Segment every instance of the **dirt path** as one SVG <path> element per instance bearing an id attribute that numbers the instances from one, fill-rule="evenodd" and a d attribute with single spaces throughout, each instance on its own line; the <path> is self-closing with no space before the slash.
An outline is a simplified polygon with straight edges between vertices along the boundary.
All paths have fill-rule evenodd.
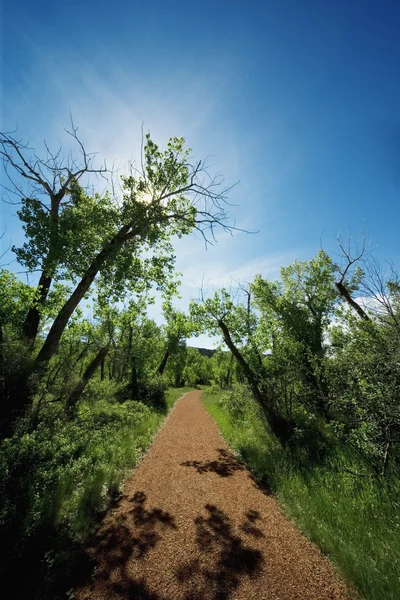
<path id="1" fill-rule="evenodd" d="M 329 563 L 311 543 L 285 518 L 276 502 L 257 488 L 251 476 L 233 456 L 221 436 L 215 423 L 207 413 L 200 401 L 201 392 L 190 393 L 178 402 L 149 452 L 125 487 L 123 497 L 118 506 L 108 514 L 90 551 L 98 564 L 94 583 L 78 590 L 76 599 L 175 600 L 347 600 L 351 597 L 335 575 Z"/>

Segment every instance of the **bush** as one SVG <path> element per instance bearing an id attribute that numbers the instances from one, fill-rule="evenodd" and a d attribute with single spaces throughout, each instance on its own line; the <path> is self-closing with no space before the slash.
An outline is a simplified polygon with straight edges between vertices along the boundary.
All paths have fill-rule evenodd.
<path id="1" fill-rule="evenodd" d="M 118 493 L 126 477 L 150 443 L 163 418 L 162 414 L 140 402 L 130 401 L 120 404 L 99 400 L 93 405 L 82 403 L 75 421 L 66 421 L 54 412 L 40 424 L 35 431 L 3 440 L 0 446 L 0 537 L 7 541 L 7 557 L 0 565 L 0 579 L 8 577 L 19 598 L 65 598 L 65 592 L 59 592 L 60 585 L 66 591 L 78 575 L 86 558 L 81 543 L 97 522 L 99 517 Z M 17 578 L 21 571 L 27 573 L 28 589 L 25 581 Z M 37 597 L 33 591 L 37 586 L 41 590 Z M 54 404 L 46 408 L 53 411 Z"/>
<path id="2" fill-rule="evenodd" d="M 156 377 L 149 378 L 145 381 L 140 383 L 138 393 L 138 399 L 143 402 L 147 405 L 150 405 L 156 408 L 166 409 L 166 404 L 165 393 L 167 389 L 167 385 L 164 379 L 161 377 L 154 376 Z"/>
<path id="3" fill-rule="evenodd" d="M 62 524 L 76 536 L 89 530 L 97 512 L 103 510 L 111 498 L 117 491 L 127 471 L 135 464 L 138 452 L 142 452 L 149 442 L 160 421 L 160 417 L 139 401 L 110 405 L 100 402 L 88 415 L 87 410 L 74 422 L 55 421 L 50 425 L 41 424 L 34 432 L 4 440 L 0 448 L 0 532 L 5 533 L 12 547 L 12 540 L 18 545 L 38 534 L 40 530 Z"/>
<path id="4" fill-rule="evenodd" d="M 117 391 L 116 397 L 119 402 L 125 402 L 132 399 L 140 401 L 146 405 L 166 412 L 167 406 L 165 395 L 165 393 L 168 387 L 166 382 L 163 377 L 157 376 L 153 376 L 139 382 L 134 392 L 132 390 L 132 385 L 130 384 L 124 386 Z"/>
<path id="5" fill-rule="evenodd" d="M 232 391 L 226 392 L 221 396 L 220 403 L 221 408 L 227 411 L 233 421 L 245 421 L 256 409 L 256 405 L 247 386 L 243 384 L 235 384 Z"/>
<path id="6" fill-rule="evenodd" d="M 82 396 L 82 400 L 92 403 L 96 403 L 100 401 L 104 401 L 111 402 L 116 398 L 120 391 L 122 386 L 115 381 L 116 380 L 105 379 L 102 381 L 99 379 L 92 378 L 85 389 Z"/>

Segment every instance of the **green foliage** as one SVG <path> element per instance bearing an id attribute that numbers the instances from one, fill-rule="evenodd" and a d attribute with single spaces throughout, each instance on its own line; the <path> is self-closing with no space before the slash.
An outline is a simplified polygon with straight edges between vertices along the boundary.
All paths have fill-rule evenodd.
<path id="1" fill-rule="evenodd" d="M 21 248 L 12 247 L 19 263 L 30 270 L 46 267 L 46 271 L 58 279 L 71 278 L 82 275 L 88 260 L 92 259 L 101 248 L 108 236 L 112 235 L 118 223 L 118 208 L 107 193 L 102 196 L 98 194 L 90 196 L 86 193 L 76 180 L 72 180 L 66 194 L 61 202 L 57 222 L 57 231 L 51 216 L 51 212 L 45 209 L 43 202 L 33 198 L 22 198 L 22 207 L 17 213 L 25 231 L 26 240 Z"/>
<path id="2" fill-rule="evenodd" d="M 167 388 L 167 384 L 162 377 L 153 376 L 144 381 L 139 385 L 138 392 L 138 398 L 147 405 L 150 405 L 156 408 L 165 408 L 166 405 L 165 392 Z"/>
<path id="3" fill-rule="evenodd" d="M 12 273 L 2 268 L 0 271 L 0 327 L 10 326 L 18 330 L 29 306 L 34 299 L 36 293 L 34 288 L 22 282 Z"/>
<path id="4" fill-rule="evenodd" d="M 86 391 L 86 397 L 74 421 L 67 421 L 59 416 L 43 419 L 35 431 L 4 440 L 0 448 L 0 535 L 8 541 L 8 555 L 0 570 L 1 576 L 26 552 L 35 554 L 42 552 L 40 585 L 50 585 L 50 596 L 55 598 L 54 586 L 60 585 L 60 581 L 50 582 L 55 577 L 60 578 L 57 565 L 62 558 L 64 550 L 58 547 L 61 539 L 69 539 L 68 547 L 72 548 L 76 541 L 84 539 L 112 500 L 119 495 L 122 484 L 148 446 L 167 412 L 188 389 L 166 390 L 166 408 L 157 410 L 140 402 L 128 401 L 123 403 L 111 402 L 112 387 L 110 383 L 98 382 Z M 62 571 L 69 568 L 67 555 Z"/>
<path id="5" fill-rule="evenodd" d="M 104 506 L 128 468 L 134 466 L 136 454 L 145 446 L 146 438 L 141 438 L 146 431 L 151 429 L 159 422 L 144 404 L 130 402 L 111 405 L 103 401 L 97 404 L 94 409 L 82 411 L 82 417 L 72 422 L 50 422 L 40 425 L 34 432 L 18 437 L 11 438 L 4 443 L 1 450 L 2 492 L 3 505 L 1 511 L 1 527 L 13 523 L 21 516 L 17 512 L 23 508 L 23 537 L 30 537 L 45 525 L 57 525 L 61 522 L 81 533 L 91 525 L 94 514 Z M 21 488 L 15 488 L 16 481 Z"/>
<path id="6" fill-rule="evenodd" d="M 201 355 L 197 348 L 186 348 L 185 365 L 183 370 L 182 377 L 186 384 L 191 386 L 195 386 L 199 384 L 208 384 L 212 375 L 212 366 L 208 357 Z"/>
<path id="7" fill-rule="evenodd" d="M 213 379 L 220 389 L 226 389 L 232 386 L 234 375 L 234 370 L 233 368 L 234 364 L 233 357 L 230 352 L 224 351 L 220 348 L 218 348 L 214 355 L 210 358 L 213 376 Z"/>
<path id="8" fill-rule="evenodd" d="M 249 416 L 253 413 L 254 410 L 257 410 L 257 406 L 251 396 L 250 390 L 244 384 L 236 384 L 232 391 L 224 393 L 219 400 L 219 404 L 223 410 L 227 412 L 232 422 L 236 423 L 245 422 Z"/>
<path id="9" fill-rule="evenodd" d="M 235 398 L 236 391 L 229 402 L 221 392 L 205 393 L 202 398 L 208 411 L 216 420 L 225 438 L 231 446 L 245 460 L 261 483 L 273 492 L 288 515 L 333 560 L 349 583 L 355 586 L 366 600 L 396 600 L 400 595 L 400 585 L 398 567 L 400 560 L 400 507 L 399 500 L 400 486 L 398 480 L 385 481 L 375 477 L 362 477 L 354 475 L 348 471 L 366 470 L 363 461 L 348 447 L 336 445 L 333 452 L 317 465 L 304 460 L 303 448 L 301 438 L 298 446 L 284 449 L 270 434 L 268 426 L 254 405 L 254 401 L 244 390 L 242 400 Z"/>

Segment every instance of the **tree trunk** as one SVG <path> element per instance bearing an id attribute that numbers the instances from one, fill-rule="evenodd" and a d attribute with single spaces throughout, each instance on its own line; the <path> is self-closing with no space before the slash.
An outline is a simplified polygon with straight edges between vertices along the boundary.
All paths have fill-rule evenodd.
<path id="1" fill-rule="evenodd" d="M 123 382 L 126 376 L 127 370 L 127 365 L 128 365 L 131 358 L 132 351 L 133 335 L 133 330 L 132 325 L 129 325 L 128 336 L 128 345 L 127 352 L 125 357 L 122 361 L 122 365 L 120 370 L 120 374 L 119 383 Z"/>
<path id="2" fill-rule="evenodd" d="M 137 372 L 136 363 L 136 359 L 133 355 L 133 357 L 131 357 L 131 399 L 133 400 L 137 400 L 138 398 L 138 390 L 139 392 L 138 385 Z"/>
<path id="3" fill-rule="evenodd" d="M 370 321 L 370 317 L 368 315 L 357 302 L 353 299 L 343 283 L 344 282 L 338 281 L 340 282 L 336 282 L 336 286 L 340 294 L 345 300 L 357 313 L 362 319 Z"/>
<path id="4" fill-rule="evenodd" d="M 251 368 L 239 350 L 234 343 L 230 335 L 228 328 L 224 322 L 220 318 L 218 325 L 223 333 L 225 343 L 238 363 L 241 367 L 254 397 L 256 401 L 262 409 L 273 434 L 279 439 L 284 442 L 290 438 L 292 430 L 290 422 L 277 413 L 274 408 L 260 389 L 257 379 Z"/>
<path id="5" fill-rule="evenodd" d="M 59 212 L 60 204 L 65 195 L 67 188 L 63 186 L 58 193 L 50 193 L 51 204 L 50 215 L 51 220 L 49 245 L 46 257 L 43 262 L 43 270 L 41 274 L 37 288 L 39 293 L 39 297 L 34 306 L 30 308 L 23 324 L 23 333 L 30 347 L 33 347 L 38 332 L 40 321 L 40 315 L 39 306 L 45 304 L 52 281 L 52 277 L 47 274 L 49 265 L 53 263 L 54 269 L 54 259 L 57 254 L 57 249 L 59 242 Z M 56 264 L 60 261 L 56 260 Z"/>
<path id="6" fill-rule="evenodd" d="M 37 288 L 39 292 L 39 297 L 35 303 L 35 305 L 30 308 L 28 312 L 22 327 L 23 334 L 29 345 L 32 349 L 38 332 L 40 320 L 40 315 L 39 306 L 42 306 L 46 300 L 52 282 L 52 278 L 46 275 L 42 272 Z"/>
<path id="7" fill-rule="evenodd" d="M 232 353 L 231 353 L 227 371 L 226 373 L 225 382 L 225 386 L 226 388 L 230 388 L 231 387 L 231 383 L 232 375 L 231 373 L 233 364 L 233 360 L 234 358 Z"/>
<path id="8" fill-rule="evenodd" d="M 82 377 L 68 398 L 66 402 L 66 408 L 67 412 L 71 414 L 75 411 L 77 403 L 90 379 L 91 379 L 97 369 L 101 364 L 109 350 L 110 344 L 109 342 L 105 347 L 101 348 L 100 350 L 90 363 L 86 369 Z"/>
<path id="9" fill-rule="evenodd" d="M 105 356 L 101 362 L 101 366 L 100 364 L 101 369 L 100 376 L 101 381 L 104 381 L 105 363 Z"/>
<path id="10" fill-rule="evenodd" d="M 40 369 L 41 366 L 47 364 L 58 348 L 59 342 L 72 314 L 90 287 L 100 269 L 109 257 L 120 250 L 126 240 L 130 227 L 125 225 L 118 233 L 111 242 L 106 245 L 94 259 L 70 297 L 60 310 L 52 325 L 45 341 L 35 361 L 35 369 Z"/>
<path id="11" fill-rule="evenodd" d="M 257 402 L 262 406 L 264 405 L 265 401 L 263 396 L 258 386 L 257 380 L 252 370 L 246 361 L 241 353 L 232 340 L 229 332 L 228 328 L 224 322 L 220 319 L 218 322 L 218 325 L 222 331 L 225 343 L 243 370 L 244 373 L 252 392 Z"/>
<path id="12" fill-rule="evenodd" d="M 161 376 L 162 376 L 166 366 L 170 353 L 168 347 L 165 352 L 161 362 L 157 370 L 157 374 Z"/>

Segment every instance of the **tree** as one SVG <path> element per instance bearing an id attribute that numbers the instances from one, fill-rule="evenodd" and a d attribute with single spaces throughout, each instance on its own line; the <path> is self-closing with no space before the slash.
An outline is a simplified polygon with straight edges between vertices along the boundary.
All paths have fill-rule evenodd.
<path id="1" fill-rule="evenodd" d="M 64 161 L 61 148 L 53 154 L 45 143 L 45 155 L 43 160 L 29 150 L 28 145 L 6 133 L 0 133 L 0 155 L 3 160 L 4 169 L 11 186 L 8 190 L 18 197 L 21 205 L 18 215 L 23 225 L 27 238 L 22 248 L 13 248 L 19 262 L 30 271 L 40 269 L 36 299 L 27 313 L 23 323 L 23 332 L 30 345 L 34 343 L 39 327 L 41 306 L 45 303 L 54 277 L 60 268 L 68 266 L 68 261 L 79 262 L 79 255 L 71 245 L 69 239 L 72 234 L 82 253 L 86 254 L 88 245 L 96 245 L 91 235 L 95 231 L 93 219 L 94 211 L 88 209 L 87 197 L 83 202 L 83 191 L 79 184 L 83 176 L 91 173 L 102 174 L 108 172 L 105 166 L 97 169 L 93 167 L 93 155 L 87 153 L 77 134 L 77 129 L 72 125 L 72 130 L 67 132 L 74 140 L 78 146 L 81 158 L 77 160 L 68 159 Z M 106 225 L 108 220 L 103 218 L 103 222 L 96 221 L 97 227 Z M 99 220 L 101 210 L 96 206 L 96 215 Z M 95 203 L 101 204 L 100 196 L 95 196 Z M 22 185 L 26 181 L 29 185 L 27 191 Z M 92 218 L 92 223 L 88 223 L 87 218 Z"/>
<path id="2" fill-rule="evenodd" d="M 249 306 L 247 293 L 245 304 L 241 303 L 241 297 L 237 298 L 237 293 L 229 293 L 226 288 L 214 293 L 213 298 L 205 298 L 202 291 L 200 302 L 191 302 L 190 311 L 192 318 L 199 325 L 199 330 L 207 331 L 212 335 L 222 335 L 223 340 L 241 369 L 255 399 L 262 409 L 274 434 L 278 437 L 285 437 L 287 433 L 287 422 L 277 411 L 266 385 L 266 372 L 262 358 L 260 363 L 260 351 L 254 352 L 255 343 L 248 343 L 249 336 L 255 333 L 256 316 Z"/>
<path id="3" fill-rule="evenodd" d="M 164 333 L 166 337 L 166 344 L 164 353 L 161 361 L 157 369 L 157 374 L 161 376 L 163 375 L 168 359 L 172 356 L 177 353 L 187 337 L 190 337 L 193 331 L 193 325 L 187 315 L 181 311 L 174 309 L 170 301 L 164 302 L 163 311 L 166 320 L 166 324 L 164 327 Z"/>
<path id="4" fill-rule="evenodd" d="M 335 266 L 330 258 L 324 251 L 320 251 L 315 258 L 308 261 L 296 261 L 291 265 L 281 269 L 281 283 L 265 281 L 261 276 L 257 276 L 252 287 L 257 307 L 261 312 L 261 316 L 270 325 L 275 319 L 275 341 L 278 336 L 287 336 L 291 341 L 291 349 L 297 348 L 301 358 L 303 380 L 306 385 L 311 402 L 315 403 L 322 415 L 328 416 L 328 397 L 324 379 L 324 359 L 326 351 L 324 340 L 338 297 L 335 287 Z"/>
<path id="5" fill-rule="evenodd" d="M 42 270 L 35 300 L 27 313 L 23 328 L 31 346 L 39 328 L 41 307 L 45 304 L 52 281 L 68 278 L 75 283 L 75 287 L 60 308 L 39 346 L 33 365 L 19 381 L 19 388 L 13 395 L 15 414 L 22 414 L 31 402 L 27 379 L 34 373 L 39 378 L 57 350 L 62 336 L 75 310 L 90 290 L 96 277 L 104 276 L 116 295 L 133 286 L 149 288 L 153 282 L 160 286 L 168 285 L 167 280 L 172 271 L 174 262 L 172 238 L 185 236 L 194 230 L 198 230 L 206 241 L 213 235 L 217 225 L 229 230 L 225 208 L 227 189 L 222 189 L 220 178 L 210 178 L 202 161 L 192 164 L 190 160 L 191 149 L 185 148 L 183 138 L 171 138 L 163 151 L 146 135 L 143 151 L 142 169 L 122 178 L 122 199 L 118 204 L 108 194 L 89 196 L 79 184 L 80 178 L 87 173 L 104 173 L 93 168 L 74 128 L 71 134 L 78 143 L 83 157 L 83 165 L 63 165 L 60 152 L 52 155 L 47 148 L 48 158 L 40 160 L 34 155 L 30 160 L 24 156 L 27 147 L 7 134 L 1 134 L 2 154 L 7 174 L 12 168 L 16 175 L 33 183 L 34 189 L 27 197 L 17 182 L 11 181 L 16 193 L 21 195 L 23 207 L 19 215 L 24 224 L 27 241 L 21 249 L 14 249 L 18 259 L 30 272 L 39 266 Z"/>

